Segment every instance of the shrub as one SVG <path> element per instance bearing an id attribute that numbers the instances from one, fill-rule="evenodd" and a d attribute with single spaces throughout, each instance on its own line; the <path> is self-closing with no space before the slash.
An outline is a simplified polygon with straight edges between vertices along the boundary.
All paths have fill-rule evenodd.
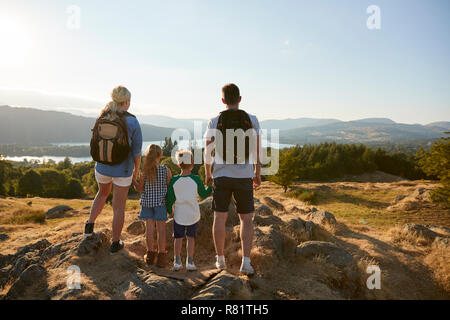
<path id="1" fill-rule="evenodd" d="M 317 204 L 318 196 L 316 192 L 299 189 L 289 192 L 287 195 L 288 197 L 297 199 L 308 204 L 313 204 L 311 205 Z"/>

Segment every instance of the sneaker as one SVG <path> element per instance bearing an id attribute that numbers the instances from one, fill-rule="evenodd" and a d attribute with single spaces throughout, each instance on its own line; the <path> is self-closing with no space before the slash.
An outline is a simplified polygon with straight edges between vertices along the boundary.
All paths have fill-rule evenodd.
<path id="1" fill-rule="evenodd" d="M 94 223 L 92 223 L 86 222 L 85 224 L 84 235 L 87 236 L 91 236 L 93 233 L 94 227 Z"/>
<path id="2" fill-rule="evenodd" d="M 247 275 L 252 275 L 254 274 L 254 270 L 250 263 L 242 263 L 240 269 L 240 273 Z"/>
<path id="3" fill-rule="evenodd" d="M 182 269 L 183 267 L 182 263 L 178 264 L 175 260 L 173 265 L 174 271 L 178 271 Z"/>
<path id="4" fill-rule="evenodd" d="M 219 258 L 216 254 L 216 261 L 215 266 L 217 269 L 224 270 L 226 269 L 226 266 L 225 259 L 221 260 L 219 260 Z"/>
<path id="5" fill-rule="evenodd" d="M 110 247 L 110 254 L 113 255 L 115 254 L 124 248 L 124 243 L 122 241 L 118 241 L 116 242 L 112 242 L 111 246 Z"/>
<path id="6" fill-rule="evenodd" d="M 194 263 L 195 262 L 189 263 L 187 261 L 186 266 L 186 270 L 189 271 L 196 271 L 197 269 Z"/>

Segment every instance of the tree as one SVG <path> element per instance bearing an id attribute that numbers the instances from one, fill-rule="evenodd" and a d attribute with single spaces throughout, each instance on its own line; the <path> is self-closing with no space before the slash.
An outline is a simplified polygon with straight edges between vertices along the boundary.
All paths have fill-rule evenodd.
<path id="1" fill-rule="evenodd" d="M 18 190 L 18 194 L 21 196 L 40 196 L 43 192 L 42 182 L 41 177 L 37 172 L 32 169 L 31 169 L 26 172 L 24 176 L 19 179 Z"/>
<path id="2" fill-rule="evenodd" d="M 269 176 L 269 180 L 283 187 L 285 192 L 287 192 L 288 186 L 289 188 L 298 176 L 297 173 L 297 167 L 294 154 L 296 148 L 292 148 L 288 150 L 281 152 L 279 159 L 279 167 L 278 171 L 275 175 Z"/>
<path id="3" fill-rule="evenodd" d="M 442 203 L 448 207 L 450 206 L 450 137 L 443 137 L 432 146 L 428 153 L 421 149 L 417 155 L 419 167 L 427 174 L 437 177 L 443 185 L 434 189 L 431 193 L 431 200 L 433 201 Z"/>
<path id="4" fill-rule="evenodd" d="M 172 150 L 175 148 L 177 148 L 177 141 L 172 142 L 172 140 L 169 136 L 169 138 L 165 137 L 164 142 L 162 149 L 163 156 L 167 157 L 168 156 L 170 157 L 172 154 Z"/>
<path id="5" fill-rule="evenodd" d="M 79 180 L 77 179 L 71 178 L 68 183 L 65 192 L 65 197 L 69 199 L 78 199 L 82 197 L 83 195 L 83 188 Z"/>
<path id="6" fill-rule="evenodd" d="M 61 198 L 65 196 L 65 188 L 67 184 L 67 179 L 64 173 L 55 169 L 50 169 L 44 168 L 46 169 L 40 169 L 39 171 L 42 180 L 43 194 L 44 197 L 48 197 Z"/>

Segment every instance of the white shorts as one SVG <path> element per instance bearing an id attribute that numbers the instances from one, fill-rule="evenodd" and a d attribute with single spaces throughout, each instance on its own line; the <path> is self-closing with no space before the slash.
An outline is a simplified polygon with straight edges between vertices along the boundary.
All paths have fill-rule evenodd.
<path id="1" fill-rule="evenodd" d="M 95 178 L 98 183 L 104 184 L 108 184 L 112 182 L 116 185 L 122 187 L 129 187 L 132 183 L 132 175 L 128 177 L 111 177 L 103 175 L 99 173 L 95 169 Z"/>

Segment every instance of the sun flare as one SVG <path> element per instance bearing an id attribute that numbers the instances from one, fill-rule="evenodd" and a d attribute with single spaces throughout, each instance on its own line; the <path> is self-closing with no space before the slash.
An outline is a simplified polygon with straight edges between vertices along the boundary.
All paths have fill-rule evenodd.
<path id="1" fill-rule="evenodd" d="M 0 50 L 0 65 L 4 67 L 23 65 L 32 46 L 32 38 L 28 26 L 23 22 L 9 16 L 0 16 L 0 39 L 2 39 L 2 50 Z"/>

